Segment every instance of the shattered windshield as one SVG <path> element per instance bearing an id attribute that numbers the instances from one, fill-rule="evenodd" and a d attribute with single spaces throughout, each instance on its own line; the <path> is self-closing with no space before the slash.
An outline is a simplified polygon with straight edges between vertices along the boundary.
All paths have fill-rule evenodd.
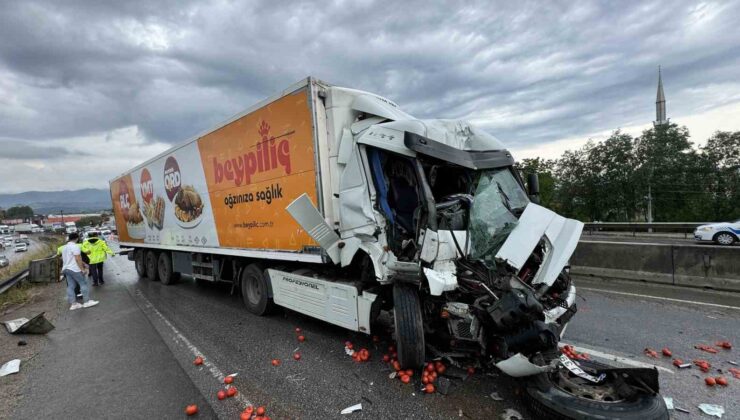
<path id="1" fill-rule="evenodd" d="M 496 253 L 500 248 L 510 232 L 515 228 L 518 222 L 518 217 L 529 202 L 527 195 L 521 187 L 510 170 L 506 168 L 483 171 L 479 175 L 470 216 L 471 257 L 492 263 Z"/>

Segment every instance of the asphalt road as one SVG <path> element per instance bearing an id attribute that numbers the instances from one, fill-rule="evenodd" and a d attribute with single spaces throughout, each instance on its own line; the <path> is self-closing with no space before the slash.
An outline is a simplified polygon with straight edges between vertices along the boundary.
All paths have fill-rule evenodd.
<path id="1" fill-rule="evenodd" d="M 351 418 L 415 418 L 434 419 L 465 418 L 498 418 L 508 409 L 514 409 L 528 418 L 533 418 L 519 397 L 521 383 L 503 376 L 476 375 L 460 384 L 450 395 L 424 395 L 415 387 L 388 378 L 391 369 L 379 360 L 386 351 L 387 341 L 376 345 L 365 335 L 353 333 L 290 311 L 267 317 L 258 317 L 246 312 L 238 294 L 230 295 L 228 285 L 199 285 L 188 278 L 173 286 L 138 279 L 131 262 L 120 256 L 106 263 L 106 278 L 124 285 L 172 353 L 175 359 L 221 418 L 234 418 L 246 404 L 265 405 L 274 418 L 338 418 L 341 409 L 361 402 L 364 411 L 352 414 Z M 580 291 L 579 311 L 566 332 L 566 341 L 592 354 L 606 359 L 623 358 L 626 364 L 660 365 L 662 395 L 673 397 L 677 406 L 690 410 L 692 414 L 673 413 L 675 418 L 699 418 L 697 403 L 722 404 L 729 415 L 724 418 L 740 418 L 740 382 L 729 375 L 730 387 L 709 388 L 702 383 L 706 375 L 694 368 L 677 372 L 669 358 L 651 359 L 641 353 L 646 346 L 659 350 L 667 346 L 686 361 L 703 357 L 722 370 L 732 367 L 725 360 L 738 360 L 735 349 L 712 355 L 692 348 L 697 343 L 711 344 L 721 339 L 737 342 L 740 310 L 685 302 L 638 297 L 642 289 L 622 291 L 618 294 L 597 291 L 592 283 Z M 222 388 L 221 377 L 238 372 L 236 384 L 241 393 L 239 399 L 216 400 L 216 392 Z M 362 364 L 355 363 L 344 352 L 344 343 L 348 340 L 371 351 L 372 361 Z M 207 367 L 198 368 L 191 364 L 195 355 L 205 356 Z M 295 327 L 300 327 L 307 339 L 303 344 L 296 340 Z M 505 399 L 497 403 L 488 396 L 495 391 Z M 270 362 L 277 357 L 283 364 L 274 368 Z M 301 354 L 301 361 L 292 360 L 294 350 Z"/>
<path id="2" fill-rule="evenodd" d="M 30 244 L 27 252 L 15 252 L 14 248 L 15 244 L 15 240 L 19 238 L 18 234 L 13 236 L 14 244 L 9 248 L 4 249 L 0 249 L 0 254 L 4 254 L 9 260 L 10 264 L 13 264 L 14 261 L 18 260 L 35 251 L 41 249 L 43 244 L 33 235 L 29 234 L 28 237 Z"/>

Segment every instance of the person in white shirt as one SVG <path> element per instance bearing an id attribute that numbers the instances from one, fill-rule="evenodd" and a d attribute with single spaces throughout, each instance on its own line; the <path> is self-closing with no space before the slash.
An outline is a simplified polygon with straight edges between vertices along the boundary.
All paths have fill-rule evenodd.
<path id="1" fill-rule="evenodd" d="M 79 237 L 78 233 L 71 233 L 68 238 L 68 242 L 61 250 L 63 265 L 62 271 L 67 280 L 67 300 L 71 305 L 69 310 L 92 307 L 100 302 L 90 299 L 89 292 L 89 287 L 86 276 L 87 268 L 82 260 L 80 246 L 76 243 Z M 76 302 L 75 288 L 78 284 L 83 297 L 83 304 Z"/>

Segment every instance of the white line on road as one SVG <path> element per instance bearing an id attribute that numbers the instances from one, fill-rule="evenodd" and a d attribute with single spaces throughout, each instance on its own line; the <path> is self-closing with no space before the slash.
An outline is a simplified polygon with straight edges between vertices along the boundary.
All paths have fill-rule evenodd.
<path id="1" fill-rule="evenodd" d="M 160 318 L 165 325 L 171 330 L 174 335 L 174 341 L 179 341 L 183 343 L 192 354 L 193 358 L 200 356 L 204 359 L 203 364 L 209 371 L 213 377 L 217 380 L 219 384 L 223 384 L 224 379 L 226 375 L 202 352 L 183 335 L 161 312 L 157 310 L 154 306 L 137 288 L 134 292 L 137 298 L 142 300 L 147 309 L 151 311 Z M 253 404 L 240 392 L 233 398 L 240 402 L 243 408 Z M 120 270 L 119 263 L 112 258 L 110 261 Z M 203 395 L 208 400 L 208 396 Z"/>
<path id="2" fill-rule="evenodd" d="M 656 368 L 671 374 L 675 374 L 672 370 L 659 366 L 648 363 L 642 362 L 592 349 L 587 348 L 577 345 L 571 343 L 561 342 L 562 346 L 569 344 L 575 348 L 575 350 L 581 353 L 586 353 L 597 357 L 614 361 L 623 364 L 636 367 L 647 368 Z"/>
<path id="3" fill-rule="evenodd" d="M 646 298 L 676 302 L 692 304 L 699 305 L 716 307 L 720 308 L 740 310 L 740 307 L 701 302 L 671 298 L 661 297 L 656 296 L 632 293 L 615 291 L 600 289 L 584 287 L 581 286 L 577 289 L 621 295 Z"/>

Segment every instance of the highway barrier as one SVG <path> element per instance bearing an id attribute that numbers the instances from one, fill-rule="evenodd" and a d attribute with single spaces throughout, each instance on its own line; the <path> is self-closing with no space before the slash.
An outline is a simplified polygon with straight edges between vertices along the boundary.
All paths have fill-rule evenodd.
<path id="1" fill-rule="evenodd" d="M 585 276 L 596 279 L 641 281 L 690 287 L 705 288 L 740 292 L 740 246 L 729 246 L 642 243 L 608 242 L 582 240 L 571 259 L 571 273 L 575 276 Z"/>

